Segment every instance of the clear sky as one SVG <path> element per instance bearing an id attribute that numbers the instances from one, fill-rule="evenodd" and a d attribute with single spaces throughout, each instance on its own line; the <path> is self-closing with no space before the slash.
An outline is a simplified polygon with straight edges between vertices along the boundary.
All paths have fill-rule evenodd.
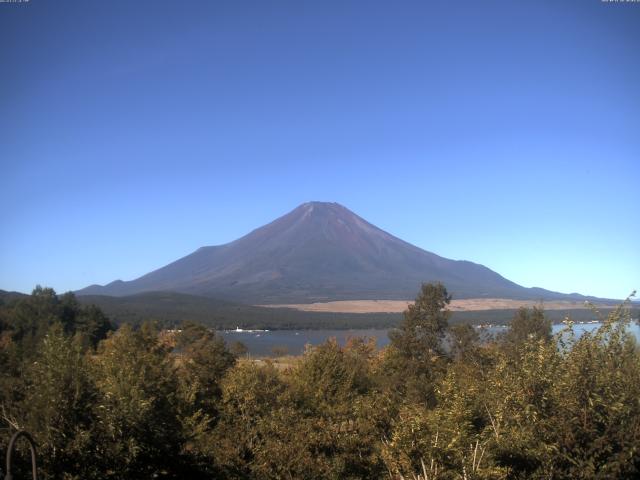
<path id="1" fill-rule="evenodd" d="M 33 0 L 0 6 L 0 289 L 28 292 L 39 283 L 61 292 L 117 279 L 130 280 L 204 246 L 226 243 L 310 200 L 336 201 L 398 237 L 442 256 L 479 262 L 522 285 L 622 299 L 640 284 L 640 3 L 604 2 L 600 0 L 446 1 L 104 1 Z"/>

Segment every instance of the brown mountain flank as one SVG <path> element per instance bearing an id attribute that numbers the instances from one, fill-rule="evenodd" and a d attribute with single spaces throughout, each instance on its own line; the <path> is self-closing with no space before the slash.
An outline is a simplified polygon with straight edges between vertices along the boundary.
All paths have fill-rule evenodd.
<path id="1" fill-rule="evenodd" d="M 302 311 L 317 312 L 348 313 L 401 313 L 414 301 L 404 300 L 348 300 L 344 301 L 321 302 L 305 304 L 293 304 L 259 305 L 264 307 L 277 308 L 289 308 Z M 539 301 L 495 298 L 464 299 L 452 300 L 448 308 L 452 311 L 508 310 L 541 305 Z M 576 301 L 549 301 L 542 304 L 545 310 L 557 310 L 589 308 L 587 303 Z M 614 307 L 614 305 L 597 305 L 601 307 Z"/>

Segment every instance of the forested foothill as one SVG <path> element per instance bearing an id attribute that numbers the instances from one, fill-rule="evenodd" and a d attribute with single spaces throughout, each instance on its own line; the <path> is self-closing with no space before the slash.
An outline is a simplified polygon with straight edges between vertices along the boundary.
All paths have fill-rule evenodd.
<path id="1" fill-rule="evenodd" d="M 186 321 L 178 331 L 168 332 L 152 322 L 116 327 L 98 307 L 80 304 L 72 294 L 58 295 L 51 289 L 37 287 L 31 296 L 5 297 L 0 302 L 0 452 L 4 455 L 10 434 L 23 428 L 32 434 L 39 449 L 39 479 L 417 479 L 635 479 L 640 477 L 640 349 L 627 328 L 632 320 L 629 300 L 607 315 L 598 329 L 576 336 L 570 322 L 560 334 L 552 336 L 550 319 L 540 307 L 517 311 L 506 334 L 482 342 L 472 326 L 451 322 L 447 289 L 440 284 L 425 284 L 382 350 L 371 339 L 353 338 L 343 347 L 332 339 L 285 364 L 246 357 L 239 348 L 230 349 L 219 335 L 203 325 Z M 29 478 L 27 451 L 22 445 L 14 462 L 14 478 Z"/>
<path id="2" fill-rule="evenodd" d="M 83 305 L 94 305 L 99 307 L 115 325 L 127 323 L 133 326 L 142 325 L 145 321 L 152 320 L 161 328 L 176 329 L 185 321 L 192 321 L 217 330 L 234 329 L 238 327 L 249 329 L 287 330 L 350 329 L 383 329 L 397 326 L 402 318 L 402 313 L 347 313 L 302 311 L 291 308 L 268 308 L 204 297 L 172 292 L 149 292 L 134 295 L 119 297 L 99 295 L 79 295 L 75 298 Z M 517 310 L 507 309 L 459 311 L 450 312 L 449 324 L 459 323 L 477 325 L 507 325 L 514 316 Z M 567 315 L 577 322 L 593 320 L 593 313 L 588 309 L 568 306 L 565 310 L 546 310 L 545 315 L 555 323 L 560 323 Z M 27 295 L 0 291 L 0 303 L 28 297 Z M 600 309 L 603 314 L 610 313 L 612 309 L 601 305 Z M 635 307 L 633 315 L 638 316 L 640 308 Z"/>

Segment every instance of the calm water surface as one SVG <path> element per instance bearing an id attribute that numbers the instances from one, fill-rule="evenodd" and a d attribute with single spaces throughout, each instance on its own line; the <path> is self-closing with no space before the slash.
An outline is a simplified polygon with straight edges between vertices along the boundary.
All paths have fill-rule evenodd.
<path id="1" fill-rule="evenodd" d="M 262 331 L 225 331 L 219 332 L 228 344 L 238 340 L 246 345 L 251 355 L 258 356 L 272 356 L 274 348 L 292 355 L 297 355 L 303 352 L 307 344 L 318 345 L 333 337 L 342 345 L 351 337 L 360 337 L 375 338 L 378 349 L 389 343 L 388 334 L 389 329 L 356 329 L 352 330 L 284 330 Z M 578 336 L 587 331 L 591 331 L 599 327 L 601 323 L 593 323 L 589 324 L 574 324 L 574 330 Z M 636 323 L 632 323 L 629 327 L 640 343 L 640 326 Z M 506 330 L 502 327 L 492 327 L 486 330 L 490 333 L 497 333 Z M 565 325 L 553 325 L 553 333 L 557 333 Z"/>

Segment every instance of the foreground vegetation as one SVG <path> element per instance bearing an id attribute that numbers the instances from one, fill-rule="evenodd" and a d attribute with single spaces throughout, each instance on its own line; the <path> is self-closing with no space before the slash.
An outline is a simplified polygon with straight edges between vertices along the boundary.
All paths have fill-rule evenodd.
<path id="1" fill-rule="evenodd" d="M 220 478 L 243 479 L 525 479 L 558 479 L 637 478 L 640 474 L 640 352 L 633 336 L 625 331 L 630 319 L 628 302 L 608 315 L 600 329 L 575 339 L 569 326 L 559 339 L 551 336 L 551 323 L 540 308 L 518 310 L 506 335 L 490 343 L 481 344 L 472 326 L 451 324 L 446 307 L 450 299 L 443 285 L 423 285 L 415 304 L 407 310 L 388 347 L 380 351 L 367 339 L 353 339 L 342 348 L 334 340 L 309 350 L 284 369 L 275 364 L 236 358 L 219 337 L 203 326 L 188 322 L 177 335 L 168 335 L 150 322 L 136 329 L 125 325 L 116 330 L 98 308 L 80 305 L 72 295 L 57 296 L 52 290 L 37 288 L 31 297 L 16 299 L 0 307 L 0 451 L 4 452 L 10 433 L 21 428 L 31 432 L 39 445 L 42 479 L 69 479 Z"/>

